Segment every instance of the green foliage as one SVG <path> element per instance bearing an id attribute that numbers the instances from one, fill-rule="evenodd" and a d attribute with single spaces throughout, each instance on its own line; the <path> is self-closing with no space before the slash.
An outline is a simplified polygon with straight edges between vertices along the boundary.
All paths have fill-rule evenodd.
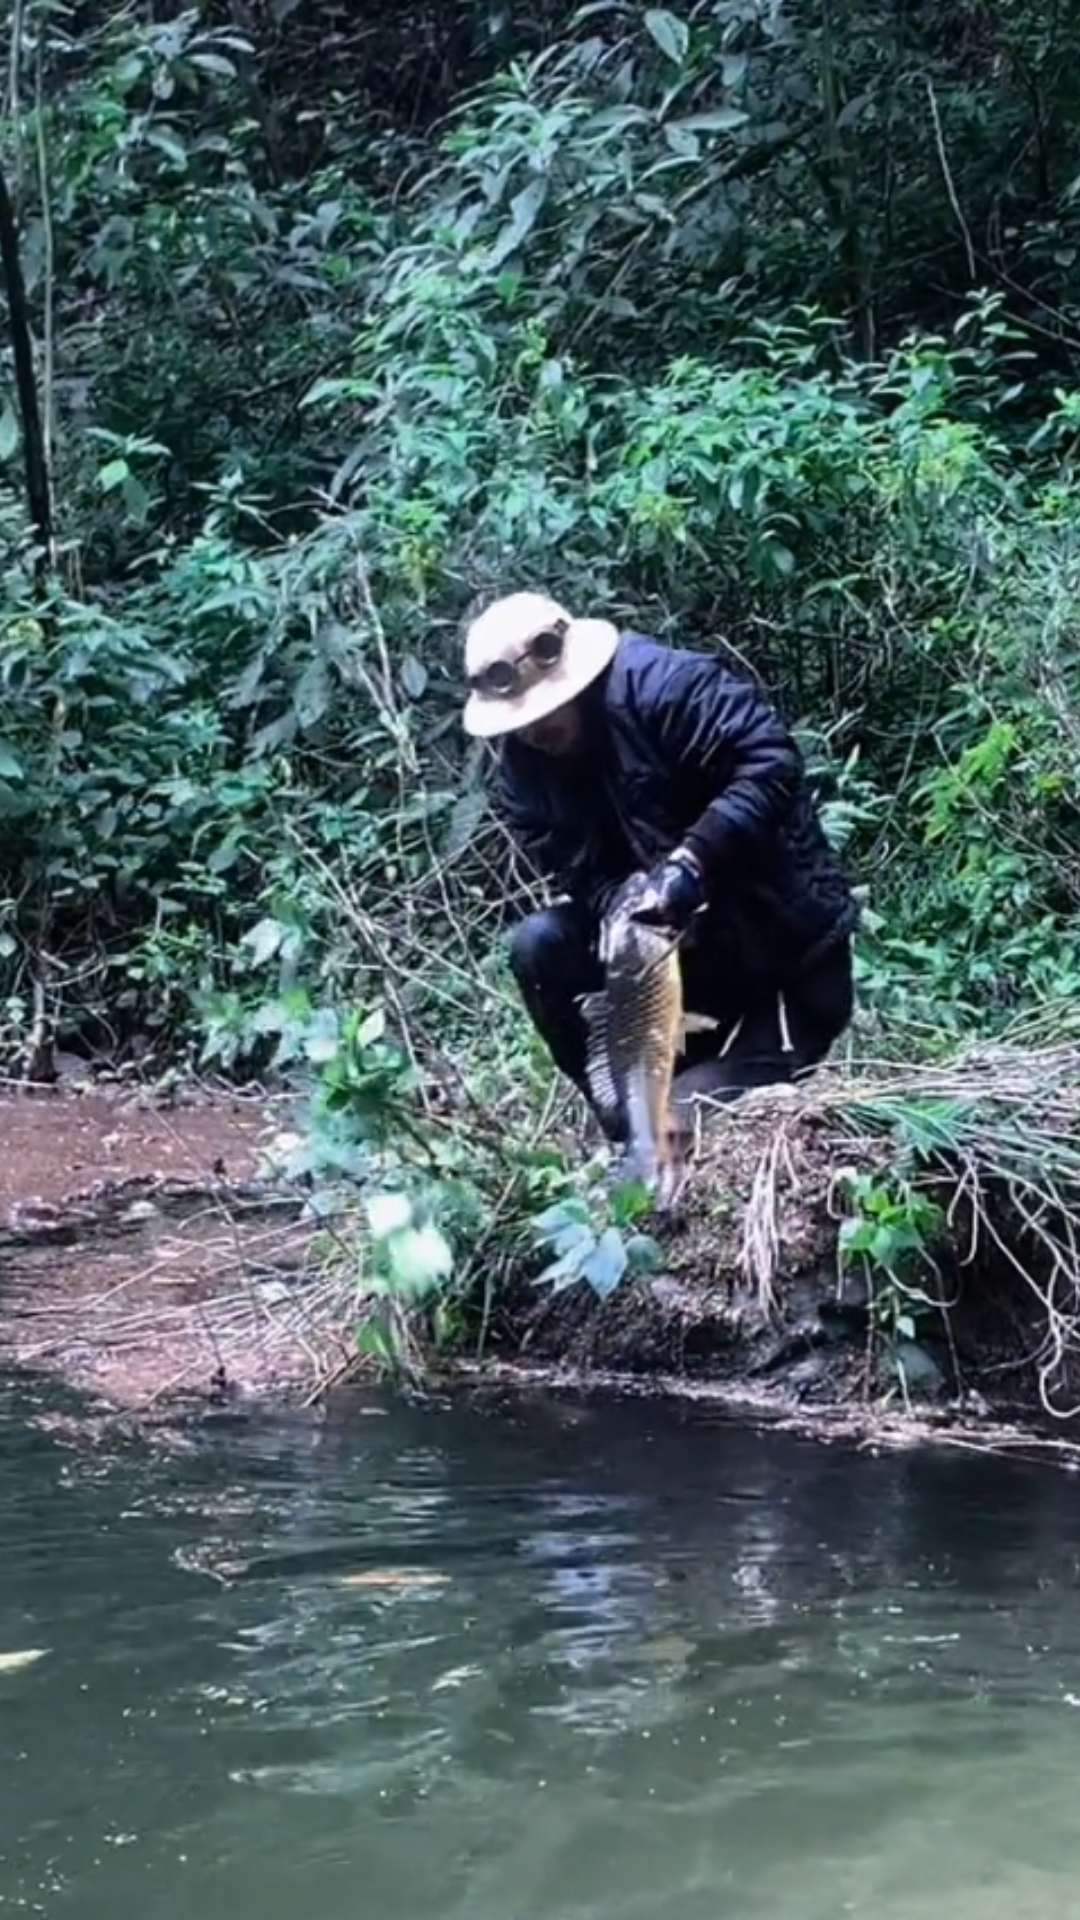
<path id="1" fill-rule="evenodd" d="M 656 1271 L 662 1252 L 656 1240 L 635 1226 L 652 1204 L 647 1190 L 635 1181 L 617 1185 L 598 1201 L 596 1193 L 566 1198 L 535 1216 L 530 1224 L 537 1241 L 554 1255 L 534 1281 L 557 1294 L 583 1281 L 604 1302 L 627 1276 Z"/>
<path id="2" fill-rule="evenodd" d="M 849 1173 L 841 1182 L 852 1211 L 840 1224 L 839 1247 L 842 1268 L 860 1267 L 870 1278 L 871 1323 L 891 1341 L 915 1342 L 921 1321 L 940 1312 L 941 1302 L 936 1292 L 919 1283 L 920 1272 L 937 1278 L 932 1252 L 945 1224 L 942 1208 L 910 1180 L 898 1174 L 888 1181 L 864 1173 Z"/>

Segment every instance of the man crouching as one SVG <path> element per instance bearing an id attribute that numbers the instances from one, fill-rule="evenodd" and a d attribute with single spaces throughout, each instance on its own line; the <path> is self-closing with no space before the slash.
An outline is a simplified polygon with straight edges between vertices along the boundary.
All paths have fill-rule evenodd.
<path id="1" fill-rule="evenodd" d="M 587 1035 L 580 999 L 604 986 L 596 939 L 607 905 L 629 873 L 646 867 L 651 880 L 651 917 L 679 937 L 684 1006 L 716 1025 L 687 1035 L 673 1090 L 676 1111 L 687 1112 L 695 1096 L 729 1100 L 753 1087 L 792 1080 L 818 1066 L 850 1021 L 853 1009 L 852 940 L 859 914 L 848 880 L 823 831 L 796 744 L 779 718 L 748 684 L 708 654 L 668 646 L 600 619 L 576 617 L 545 596 L 522 592 L 494 602 L 467 631 L 465 730 L 473 736 L 500 740 L 496 800 L 516 843 L 565 898 L 521 921 L 512 933 L 511 966 L 526 1008 L 555 1061 L 595 1110 L 586 1074 Z"/>

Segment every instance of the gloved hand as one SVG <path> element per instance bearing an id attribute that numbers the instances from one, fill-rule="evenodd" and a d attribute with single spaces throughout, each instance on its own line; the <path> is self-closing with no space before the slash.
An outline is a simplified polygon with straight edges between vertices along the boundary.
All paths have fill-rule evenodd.
<path id="1" fill-rule="evenodd" d="M 702 871 L 693 856 L 684 848 L 677 848 L 674 853 L 652 870 L 648 877 L 648 893 L 644 902 L 633 915 L 634 919 L 645 924 L 664 927 L 676 934 L 683 934 L 695 915 L 705 906 L 706 894 Z"/>

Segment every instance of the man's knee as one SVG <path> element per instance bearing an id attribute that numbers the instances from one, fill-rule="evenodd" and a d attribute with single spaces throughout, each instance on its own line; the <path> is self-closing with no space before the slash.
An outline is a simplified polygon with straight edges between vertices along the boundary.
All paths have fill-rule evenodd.
<path id="1" fill-rule="evenodd" d="M 574 916 L 566 906 L 557 905 L 530 913 L 512 929 L 509 944 L 509 965 L 518 982 L 537 983 L 563 974 L 578 962 L 581 940 Z"/>

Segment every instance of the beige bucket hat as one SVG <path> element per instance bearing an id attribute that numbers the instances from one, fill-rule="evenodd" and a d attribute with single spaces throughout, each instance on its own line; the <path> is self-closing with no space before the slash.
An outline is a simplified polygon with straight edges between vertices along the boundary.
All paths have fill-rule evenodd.
<path id="1" fill-rule="evenodd" d="M 501 598 L 488 607 L 468 628 L 465 644 L 465 674 L 470 691 L 463 714 L 464 729 L 474 737 L 488 738 L 531 725 L 575 698 L 602 673 L 617 651 L 619 631 L 611 622 L 598 619 L 575 619 L 559 603 L 541 594 L 524 592 Z"/>

